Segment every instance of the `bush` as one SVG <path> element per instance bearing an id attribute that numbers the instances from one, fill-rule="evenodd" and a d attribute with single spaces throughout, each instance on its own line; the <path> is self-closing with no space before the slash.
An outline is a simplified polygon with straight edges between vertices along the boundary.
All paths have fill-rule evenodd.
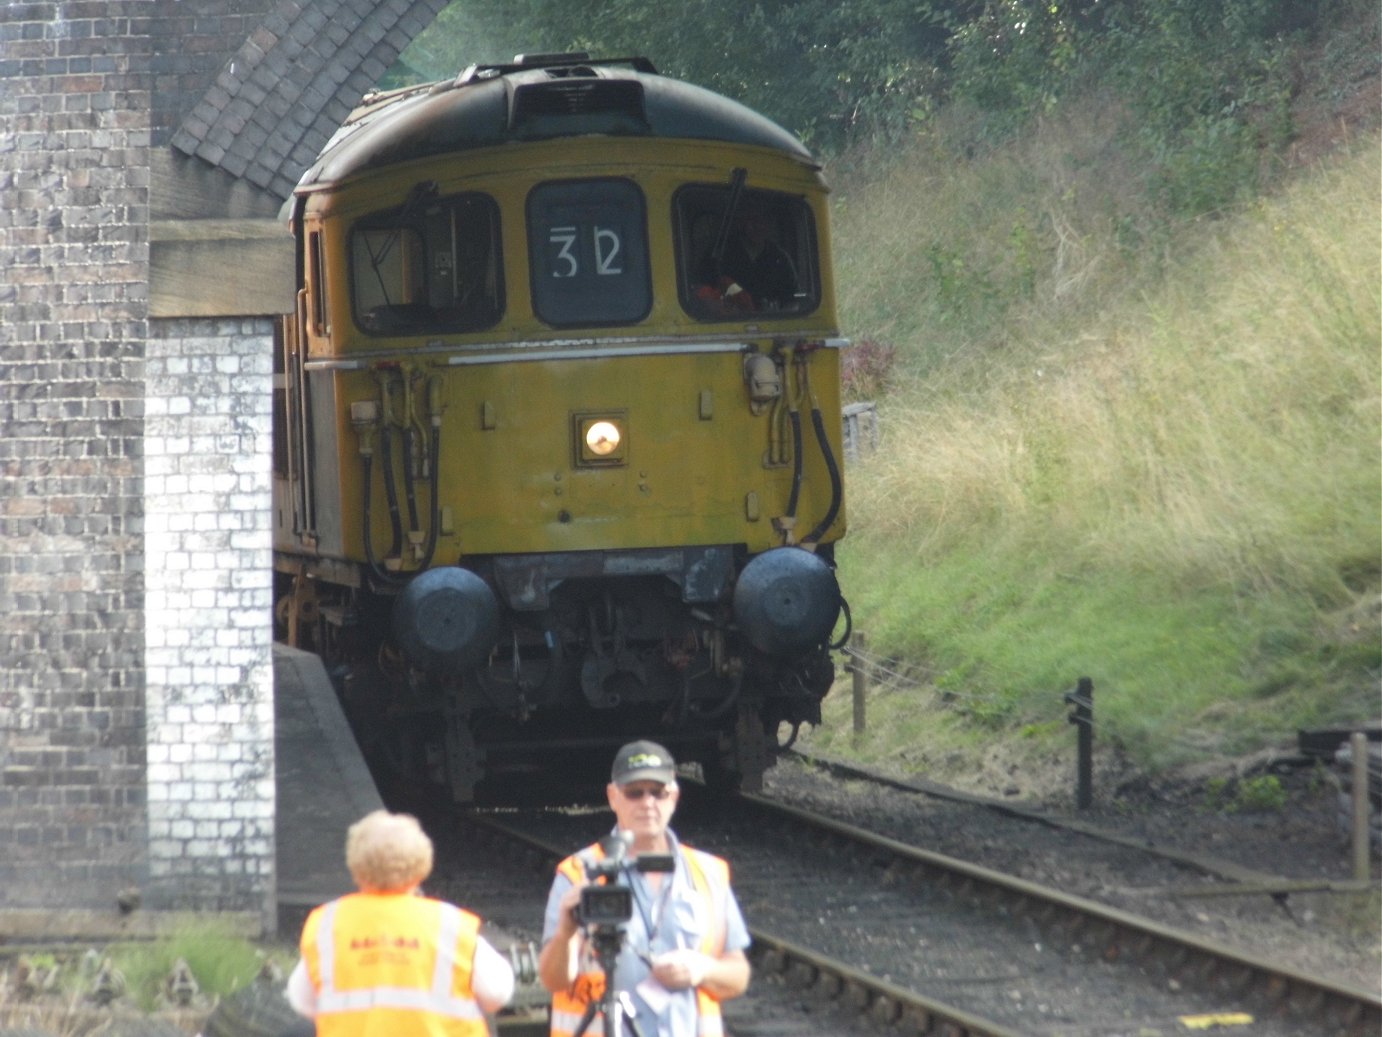
<path id="1" fill-rule="evenodd" d="M 1256 777 L 1242 779 L 1235 784 L 1230 778 L 1211 779 L 1206 786 L 1205 805 L 1208 810 L 1221 813 L 1254 812 L 1279 812 L 1286 804 L 1287 794 L 1279 779 L 1274 775 L 1261 775 Z"/>
<path id="2" fill-rule="evenodd" d="M 895 346 L 868 337 L 853 344 L 843 353 L 841 374 L 843 392 L 849 400 L 867 400 L 874 399 L 884 394 L 892 379 L 898 353 Z"/>

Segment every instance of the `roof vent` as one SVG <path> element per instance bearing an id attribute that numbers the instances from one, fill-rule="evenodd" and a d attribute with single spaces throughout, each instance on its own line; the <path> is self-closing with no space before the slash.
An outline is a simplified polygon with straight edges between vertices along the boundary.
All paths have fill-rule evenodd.
<path id="1" fill-rule="evenodd" d="M 657 69 L 649 59 L 642 57 L 630 57 L 595 59 L 591 60 L 584 51 L 561 54 L 518 54 L 512 64 L 472 65 L 461 72 L 453 82 L 437 84 L 433 91 L 456 88 L 510 74 L 544 68 L 552 75 L 593 75 L 596 67 L 626 66 L 639 74 L 657 75 Z"/>
<path id="2" fill-rule="evenodd" d="M 580 77 L 575 69 L 568 69 L 562 77 L 542 82 L 522 84 L 514 89 L 510 115 L 510 128 L 552 129 L 564 134 L 574 133 L 627 132 L 646 129 L 643 86 L 638 81 L 594 78 L 590 69 Z M 578 119 L 589 122 L 588 126 L 542 127 L 554 119 L 567 120 Z"/>
<path id="3" fill-rule="evenodd" d="M 589 53 L 582 51 L 577 52 L 521 54 L 515 56 L 512 63 L 516 66 L 529 67 L 537 67 L 585 62 L 589 61 Z"/>

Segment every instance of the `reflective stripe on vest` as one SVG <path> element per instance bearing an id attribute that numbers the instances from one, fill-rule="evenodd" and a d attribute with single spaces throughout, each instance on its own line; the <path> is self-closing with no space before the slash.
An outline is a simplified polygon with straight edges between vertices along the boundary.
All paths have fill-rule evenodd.
<path id="1" fill-rule="evenodd" d="M 436 1026 L 424 1026 L 428 1031 L 465 1037 L 489 1033 L 482 1013 L 466 982 L 464 991 L 453 992 L 453 977 L 458 949 L 473 956 L 479 919 L 441 901 L 423 901 L 434 906 L 438 926 L 434 962 L 427 986 L 371 986 L 352 989 L 339 988 L 335 944 L 338 912 L 344 902 L 339 900 L 323 905 L 313 942 L 318 964 L 317 1014 L 318 1034 L 332 1033 L 351 1034 L 363 1031 L 366 1013 L 373 1011 L 411 1012 L 434 1016 Z"/>
<path id="2" fill-rule="evenodd" d="M 729 886 L 728 865 L 719 858 L 679 843 L 680 858 L 684 861 L 693 887 L 705 900 L 711 924 L 698 950 L 712 957 L 718 957 L 723 950 L 727 924 L 719 905 Z M 550 1037 L 574 1037 L 590 1001 L 599 999 L 603 994 L 605 979 L 600 971 L 578 974 L 570 989 L 552 994 Z M 696 1037 L 723 1037 L 724 1029 L 718 1000 L 698 987 L 696 991 L 698 1017 Z M 605 855 L 596 844 L 562 861 L 557 870 L 577 885 L 584 878 L 580 857 L 590 853 L 598 860 Z M 604 1037 L 603 1019 L 597 1013 L 584 1032 L 586 1037 Z"/>
<path id="3" fill-rule="evenodd" d="M 729 883 L 728 866 L 722 859 L 686 847 L 684 855 L 695 886 L 709 900 L 711 927 L 702 942 L 700 951 L 715 958 L 723 951 L 727 924 L 723 911 L 715 910 L 718 902 L 717 893 L 723 895 L 727 892 Z M 698 1007 L 698 1022 L 697 1037 L 723 1037 L 723 1025 L 718 1001 L 698 987 L 696 991 Z M 711 871 L 714 875 L 713 882 L 710 876 Z"/>

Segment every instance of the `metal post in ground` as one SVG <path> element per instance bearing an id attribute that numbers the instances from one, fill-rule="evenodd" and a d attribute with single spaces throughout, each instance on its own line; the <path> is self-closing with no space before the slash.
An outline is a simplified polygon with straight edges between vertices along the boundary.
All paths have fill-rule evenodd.
<path id="1" fill-rule="evenodd" d="M 849 666 L 852 676 L 853 714 L 853 730 L 855 741 L 859 740 L 866 730 L 867 666 L 859 653 L 864 649 L 864 636 L 857 632 L 853 635 Z"/>
<path id="2" fill-rule="evenodd" d="M 1092 678 L 1080 677 L 1074 690 L 1065 694 L 1064 701 L 1076 707 L 1068 717 L 1069 722 L 1078 726 L 1077 758 L 1077 780 L 1076 801 L 1078 809 L 1088 809 L 1092 803 L 1092 745 L 1093 723 L 1093 689 Z"/>
<path id="3" fill-rule="evenodd" d="M 1352 777 L 1352 842 L 1353 876 L 1357 881 L 1370 881 L 1370 807 L 1368 761 L 1368 740 L 1366 734 L 1355 731 L 1350 738 Z"/>

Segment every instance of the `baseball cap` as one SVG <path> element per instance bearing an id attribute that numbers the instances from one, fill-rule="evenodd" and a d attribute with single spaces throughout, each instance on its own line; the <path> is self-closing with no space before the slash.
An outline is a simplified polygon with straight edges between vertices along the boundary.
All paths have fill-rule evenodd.
<path id="1" fill-rule="evenodd" d="M 625 745 L 617 753 L 612 766 L 611 779 L 616 784 L 622 785 L 641 780 L 654 781 L 666 785 L 675 782 L 675 762 L 668 750 L 653 741 L 639 740 Z"/>

